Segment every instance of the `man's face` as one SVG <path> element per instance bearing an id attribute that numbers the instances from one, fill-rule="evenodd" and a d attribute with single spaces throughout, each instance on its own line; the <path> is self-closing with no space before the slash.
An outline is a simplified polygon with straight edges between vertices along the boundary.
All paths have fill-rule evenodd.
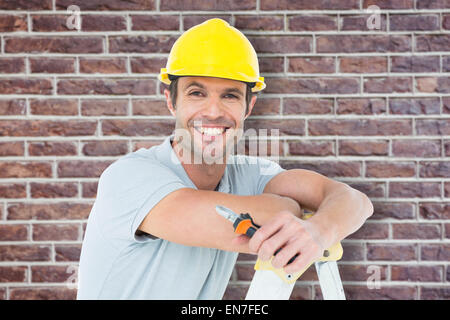
<path id="1" fill-rule="evenodd" d="M 175 135 L 184 137 L 179 143 L 185 151 L 187 151 L 202 163 L 211 163 L 221 161 L 226 154 L 233 150 L 234 146 L 242 135 L 244 119 L 248 116 L 257 97 L 252 98 L 249 108 L 249 113 L 245 115 L 246 107 L 246 84 L 239 81 L 208 77 L 181 77 L 178 81 L 178 88 L 177 101 L 173 103 L 168 103 L 169 109 L 176 118 Z M 167 89 L 165 93 L 169 102 L 170 95 Z"/>

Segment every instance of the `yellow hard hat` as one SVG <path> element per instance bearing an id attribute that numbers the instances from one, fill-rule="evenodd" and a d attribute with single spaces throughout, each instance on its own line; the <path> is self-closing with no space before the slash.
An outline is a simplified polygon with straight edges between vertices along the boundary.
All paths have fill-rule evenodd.
<path id="1" fill-rule="evenodd" d="M 168 76 L 202 76 L 215 77 L 254 83 L 252 92 L 257 92 L 265 88 L 264 78 L 259 76 L 259 68 L 257 55 L 249 40 L 238 30 L 230 25 L 222 19 L 215 18 L 206 21 L 189 29 L 180 36 L 174 44 L 170 52 L 166 67 L 161 69 L 159 80 L 166 84 L 170 84 L 171 80 Z"/>

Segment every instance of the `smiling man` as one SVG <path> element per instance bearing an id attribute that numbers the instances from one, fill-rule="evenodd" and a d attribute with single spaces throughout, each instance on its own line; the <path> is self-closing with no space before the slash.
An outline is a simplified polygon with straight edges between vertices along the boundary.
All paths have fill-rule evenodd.
<path id="1" fill-rule="evenodd" d="M 239 252 L 256 254 L 263 260 L 269 259 L 280 249 L 272 262 L 275 267 L 284 267 L 287 273 L 299 271 L 322 254 L 324 250 L 357 230 L 373 212 L 373 206 L 365 195 L 347 185 L 311 171 L 299 169 L 285 170 L 276 163 L 262 158 L 233 155 L 232 151 L 243 134 L 244 121 L 251 113 L 256 101 L 254 93 L 265 89 L 264 79 L 259 76 L 257 55 L 247 38 L 239 31 L 221 19 L 211 19 L 186 31 L 175 43 L 170 53 L 166 68 L 161 69 L 160 80 L 169 85 L 169 90 L 164 91 L 168 107 L 176 121 L 174 133 L 160 145 L 147 149 L 142 148 L 121 158 L 106 169 L 99 180 L 97 197 L 89 217 L 80 260 L 78 299 L 222 299 Z M 223 205 L 239 213 L 248 212 L 261 227 L 251 239 L 244 236 L 236 236 L 230 223 L 215 212 L 215 205 Z M 314 211 L 315 215 L 306 221 L 299 218 L 304 208 Z M 288 264 L 289 259 L 298 254 L 297 259 Z"/>

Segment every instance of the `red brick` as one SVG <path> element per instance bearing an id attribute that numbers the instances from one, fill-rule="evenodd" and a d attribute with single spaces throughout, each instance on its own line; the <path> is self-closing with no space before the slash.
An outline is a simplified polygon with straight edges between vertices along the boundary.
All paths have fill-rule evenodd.
<path id="1" fill-rule="evenodd" d="M 412 134 L 412 125 L 410 120 L 355 120 L 351 119 L 345 120 L 319 119 L 308 120 L 309 135 L 342 135 L 347 136 L 356 135 L 360 136 L 361 135 L 408 135 Z"/>
<path id="2" fill-rule="evenodd" d="M 216 15 L 204 15 L 206 14 L 198 15 L 184 15 L 184 13 L 182 17 L 183 21 L 183 30 L 187 30 L 196 25 L 204 22 L 210 19 L 215 18 L 219 18 L 223 20 L 228 22 L 231 26 L 231 15 L 222 14 Z"/>
<path id="3" fill-rule="evenodd" d="M 339 67 L 341 72 L 346 73 L 382 73 L 387 72 L 387 57 L 340 57 L 339 60 Z"/>
<path id="4" fill-rule="evenodd" d="M 422 286 L 421 288 L 420 299 L 423 300 L 450 300 L 450 291 L 448 287 L 432 287 Z"/>
<path id="5" fill-rule="evenodd" d="M 75 116 L 78 115 L 78 101 L 75 99 L 30 99 L 30 113 L 34 115 L 71 115 Z"/>
<path id="6" fill-rule="evenodd" d="M 445 72 L 450 72 L 450 56 L 446 56 L 442 57 L 442 71 Z M 450 30 L 450 25 L 449 27 Z M 450 15 L 448 16 L 450 17 Z M 448 19 L 450 20 L 450 18 Z M 450 24 L 450 22 L 448 23 Z"/>
<path id="7" fill-rule="evenodd" d="M 78 193 L 78 183 L 66 182 L 44 183 L 32 182 L 30 184 L 30 193 L 32 198 L 55 198 L 64 197 L 62 198 L 71 197 L 76 197 Z"/>
<path id="8" fill-rule="evenodd" d="M 284 72 L 284 58 L 282 57 L 260 57 L 259 60 L 259 64 L 260 72 L 263 73 L 273 73 Z"/>
<path id="9" fill-rule="evenodd" d="M 31 287 L 10 287 L 9 291 L 11 291 L 9 295 L 11 300 L 75 300 L 77 295 L 77 289 L 73 289 L 65 287 L 38 287 L 35 286 Z"/>
<path id="10" fill-rule="evenodd" d="M 422 1 L 417 1 L 417 9 L 441 9 L 450 8 L 450 3 L 447 1 L 449 0 L 420 0 Z"/>
<path id="11" fill-rule="evenodd" d="M 386 35 L 323 35 L 316 38 L 316 49 L 318 53 L 338 53 L 342 52 L 344 53 L 363 52 L 404 52 L 411 51 L 411 37 L 407 35 Z"/>
<path id="12" fill-rule="evenodd" d="M 450 51 L 450 47 L 448 44 L 450 41 L 450 34 L 435 34 L 431 35 L 416 35 L 416 51 L 422 52 L 431 51 Z"/>
<path id="13" fill-rule="evenodd" d="M 439 140 L 416 140 L 407 139 L 403 140 L 392 140 L 392 155 L 398 157 L 439 157 L 441 153 L 440 142 Z"/>
<path id="14" fill-rule="evenodd" d="M 82 153 L 87 156 L 112 156 L 123 155 L 128 153 L 128 142 L 121 140 L 117 141 L 113 141 L 107 140 L 109 141 L 83 141 Z"/>
<path id="15" fill-rule="evenodd" d="M 0 79 L 0 94 L 40 94 L 47 95 L 52 94 L 52 82 L 50 79 L 38 78 L 6 78 L 4 79 Z"/>
<path id="16" fill-rule="evenodd" d="M 365 240 L 374 239 L 388 239 L 389 235 L 389 225 L 385 223 L 365 223 L 362 227 L 352 234 L 347 237 L 346 239 L 361 239 Z"/>
<path id="17" fill-rule="evenodd" d="M 361 281 L 366 282 L 373 272 L 370 267 L 376 266 L 372 264 L 370 265 L 353 265 L 339 264 L 339 272 L 341 276 L 341 281 Z M 387 273 L 388 267 L 384 265 L 377 265 L 380 271 L 380 280 L 384 282 L 387 278 Z"/>
<path id="18" fill-rule="evenodd" d="M 64 10 L 71 5 L 74 4 L 78 5 L 82 11 L 115 11 L 128 10 L 132 11 L 137 10 L 144 10 L 148 11 L 155 10 L 156 8 L 155 0 L 135 0 L 131 1 L 117 0 L 92 0 L 87 2 L 85 1 L 63 0 L 55 0 L 55 8 L 58 10 Z"/>
<path id="19" fill-rule="evenodd" d="M 284 17 L 281 15 L 276 16 L 264 15 L 236 15 L 235 20 L 234 27 L 240 30 L 259 30 L 263 31 L 272 30 L 284 30 Z"/>
<path id="20" fill-rule="evenodd" d="M 45 177 L 49 178 L 52 177 L 52 171 L 51 164 L 47 162 L 27 161 L 16 161 L 12 162 L 6 161 L 2 161 L 0 164 L 0 178 L 30 178 Z"/>
<path id="21" fill-rule="evenodd" d="M 450 197 L 450 182 L 445 182 L 444 185 L 444 191 L 445 195 L 443 196 L 447 197 Z"/>
<path id="22" fill-rule="evenodd" d="M 351 182 L 346 184 L 359 191 L 360 191 L 365 194 L 370 198 L 376 198 L 385 197 L 385 194 L 386 186 L 385 182 Z"/>
<path id="23" fill-rule="evenodd" d="M 265 90 L 266 93 L 293 93 L 330 94 L 342 94 L 359 93 L 360 88 L 359 79 L 353 78 L 324 78 L 267 78 L 266 81 L 267 87 Z"/>
<path id="24" fill-rule="evenodd" d="M 173 30 L 178 31 L 180 27 L 179 20 L 179 15 L 150 15 L 144 14 L 146 15 L 132 15 L 130 16 L 132 24 L 132 30 L 142 30 L 146 31 L 159 30 L 157 31 L 164 30 Z"/>
<path id="25" fill-rule="evenodd" d="M 333 114 L 333 100 L 329 99 L 318 99 L 310 98 L 306 99 L 302 98 L 284 98 L 284 103 L 283 114 L 297 114 L 301 115 L 308 114 Z"/>
<path id="26" fill-rule="evenodd" d="M 406 77 L 390 77 L 386 78 L 364 78 L 364 93 L 397 93 L 412 92 L 412 78 Z"/>
<path id="27" fill-rule="evenodd" d="M 0 224 L 0 241 L 24 241 L 28 240 L 28 227 L 27 225 L 15 224 L 3 224 L 5 225 Z"/>
<path id="28" fill-rule="evenodd" d="M 24 99 L 12 98 L 14 99 L 0 99 L 0 115 L 25 115 L 26 111 L 26 103 Z"/>
<path id="29" fill-rule="evenodd" d="M 7 207 L 7 219 L 12 220 L 79 220 L 88 218 L 92 205 L 87 203 L 63 202 L 57 203 L 47 203 L 49 204 L 41 203 L 38 204 L 34 203 L 10 203 Z"/>
<path id="30" fill-rule="evenodd" d="M 412 286 L 401 286 L 395 285 L 382 286 L 378 289 L 369 289 L 365 284 L 361 286 L 349 285 L 344 286 L 344 290 L 346 295 L 346 300 L 412 300 L 417 299 L 418 291 L 416 287 Z"/>
<path id="31" fill-rule="evenodd" d="M 67 22 L 69 15 L 57 15 L 53 14 L 47 15 L 31 15 L 32 23 L 32 31 L 39 32 L 46 32 L 71 31 L 71 29 L 67 26 Z"/>
<path id="32" fill-rule="evenodd" d="M 82 15 L 81 20 L 81 30 L 84 31 L 126 31 L 127 27 L 125 16 L 111 15 L 98 15 L 94 14 L 94 15 L 88 14 L 90 15 Z"/>
<path id="33" fill-rule="evenodd" d="M 0 283 L 20 282 L 24 282 L 27 281 L 27 267 L 25 266 L 1 266 L 0 269 Z"/>
<path id="34" fill-rule="evenodd" d="M 450 203 L 420 203 L 419 206 L 419 214 L 421 218 L 430 220 L 441 219 L 450 219 Z"/>
<path id="35" fill-rule="evenodd" d="M 32 73 L 74 73 L 75 69 L 74 65 L 75 59 L 73 58 L 30 58 L 30 68 Z"/>
<path id="36" fill-rule="evenodd" d="M 446 244 L 444 243 L 442 244 L 422 244 L 421 247 L 421 260 L 424 261 L 449 261 L 450 257 L 450 244 Z"/>
<path id="37" fill-rule="evenodd" d="M 372 260 L 399 261 L 413 261 L 417 259 L 417 249 L 415 244 L 367 244 L 367 260 L 374 261 Z"/>
<path id="38" fill-rule="evenodd" d="M 153 99 L 132 99 L 132 115 L 148 115 L 146 116 L 154 115 L 163 115 L 167 116 L 171 115 L 166 105 L 166 101 L 157 100 Z"/>
<path id="39" fill-rule="evenodd" d="M 79 224 L 33 224 L 33 230 L 32 237 L 33 241 L 72 241 L 79 240 Z"/>
<path id="40" fill-rule="evenodd" d="M 372 156 L 370 155 L 379 156 L 387 156 L 389 151 L 389 140 L 377 140 L 373 141 L 361 140 L 339 140 L 339 155 L 360 156 Z"/>
<path id="41" fill-rule="evenodd" d="M 414 0 L 398 0 L 394 1 L 388 0 L 364 0 L 362 5 L 364 9 L 366 9 L 370 6 L 372 5 L 376 5 L 382 9 L 413 9 L 414 7 Z"/>
<path id="42" fill-rule="evenodd" d="M 112 53 L 169 53 L 177 37 L 169 35 L 146 35 L 130 36 L 109 36 L 109 52 Z"/>
<path id="43" fill-rule="evenodd" d="M 88 100 L 82 100 L 81 105 L 81 114 L 84 116 L 124 116 L 128 114 L 128 100 L 124 99 L 90 99 Z"/>
<path id="44" fill-rule="evenodd" d="M 450 120 L 446 119 L 417 119 L 416 122 L 416 129 L 417 135 L 449 135 L 450 133 Z"/>
<path id="45" fill-rule="evenodd" d="M 57 164 L 57 171 L 58 177 L 62 178 L 67 177 L 100 177 L 101 173 L 114 161 L 110 160 L 105 161 L 97 160 L 99 161 L 79 160 L 67 160 L 65 161 L 59 161 Z"/>
<path id="46" fill-rule="evenodd" d="M 446 161 L 437 161 L 433 162 L 429 161 L 422 161 L 420 162 L 419 163 L 419 176 L 423 178 L 425 178 L 432 177 L 432 178 L 436 177 L 449 178 L 450 176 L 450 162 Z"/>
<path id="47" fill-rule="evenodd" d="M 279 98 L 258 98 L 252 111 L 251 115 L 278 115 L 280 112 L 280 104 L 281 102 Z"/>
<path id="48" fill-rule="evenodd" d="M 441 239 L 441 230 L 440 225 L 436 224 L 427 224 L 419 223 L 421 224 L 411 223 L 406 223 L 402 224 L 392 224 L 393 234 L 393 239 L 411 239 L 415 240 L 424 239 Z"/>
<path id="49" fill-rule="evenodd" d="M 359 9 L 359 0 L 350 0 L 346 1 L 332 0 L 323 1 L 311 0 L 296 1 L 298 0 L 281 0 L 277 1 L 265 0 L 261 0 L 260 6 L 261 10 L 342 10 Z"/>
<path id="50" fill-rule="evenodd" d="M 341 26 L 340 30 L 347 31 L 373 31 L 368 28 L 367 23 L 369 15 L 366 14 L 362 15 L 346 15 L 340 14 L 340 21 Z M 387 19 L 386 14 L 379 14 L 380 21 L 379 30 L 382 31 L 386 31 Z"/>
<path id="51" fill-rule="evenodd" d="M 442 17 L 442 25 L 443 29 L 450 30 L 450 14 L 443 14 Z"/>
<path id="52" fill-rule="evenodd" d="M 51 249 L 49 245 L 0 245 L 0 261 L 49 261 L 51 258 Z"/>
<path id="53" fill-rule="evenodd" d="M 373 202 L 374 208 L 374 213 L 371 217 L 371 219 L 401 219 L 399 220 L 406 219 L 412 219 L 416 218 L 415 211 L 415 205 L 411 203 L 401 202 L 402 203 L 382 202 Z"/>
<path id="54" fill-rule="evenodd" d="M 116 78 L 109 78 L 95 79 L 91 78 L 87 79 L 74 78 L 72 79 L 62 79 L 58 81 L 57 88 L 58 94 L 78 95 L 83 94 L 92 94 L 115 95 L 123 95 L 130 94 L 141 95 L 156 94 L 156 84 L 154 79 L 138 79 Z"/>
<path id="55" fill-rule="evenodd" d="M 75 120 L 58 121 L 46 120 L 0 120 L 0 134 L 7 136 L 32 136 L 36 137 L 47 136 L 70 136 L 91 135 L 95 134 L 97 127 L 97 121 Z"/>
<path id="56" fill-rule="evenodd" d="M 421 92 L 434 93 L 450 93 L 450 77 L 427 77 L 423 78 L 416 78 L 417 88 L 417 90 Z"/>
<path id="57" fill-rule="evenodd" d="M 252 44 L 255 50 L 258 54 L 265 53 L 307 53 L 312 51 L 312 38 L 309 36 L 291 36 L 287 35 L 273 36 L 267 36 L 249 36 L 247 37 Z"/>
<path id="58" fill-rule="evenodd" d="M 408 98 L 406 99 L 390 99 L 389 106 L 391 114 L 440 114 L 440 98 L 426 98 L 412 99 Z"/>
<path id="59" fill-rule="evenodd" d="M 384 99 L 372 98 L 343 98 L 341 99 L 337 99 L 337 111 L 336 109 L 337 114 L 362 114 L 366 115 L 386 113 L 386 102 Z"/>
<path id="60" fill-rule="evenodd" d="M 442 281 L 443 270 L 443 266 L 415 266 L 391 265 L 391 280 L 396 281 L 409 281 L 414 282 L 418 281 L 423 282 L 438 282 Z"/>
<path id="61" fill-rule="evenodd" d="M 24 143 L 22 142 L 0 142 L 0 157 L 15 156 L 23 156 L 24 154 Z"/>
<path id="62" fill-rule="evenodd" d="M 196 10 L 203 11 L 229 11 L 252 10 L 256 10 L 256 0 L 241 1 L 237 0 L 215 0 L 211 1 L 193 0 L 189 1 L 177 0 L 161 0 L 160 7 L 160 11 L 192 11 Z"/>
<path id="63" fill-rule="evenodd" d="M 289 154 L 294 155 L 317 156 L 324 156 L 335 155 L 334 148 L 334 143 L 331 141 L 320 141 L 310 140 L 312 141 L 290 142 L 289 145 Z"/>
<path id="64" fill-rule="evenodd" d="M 0 4 L 0 9 L 3 10 L 51 10 L 52 8 L 52 0 L 17 0 L 13 1 L 1 1 Z"/>
<path id="65" fill-rule="evenodd" d="M 31 266 L 31 282 L 39 282 L 56 283 L 70 281 L 70 277 L 72 276 L 71 269 L 69 266 L 64 266 L 40 265 L 38 266 Z"/>
<path id="66" fill-rule="evenodd" d="M 53 53 L 103 53 L 103 39 L 100 37 L 79 37 L 75 36 L 65 37 L 46 37 L 20 37 L 14 38 L 8 37 L 4 39 L 6 53 L 46 53 L 44 52 Z"/>
<path id="67" fill-rule="evenodd" d="M 422 14 L 415 15 L 390 15 L 390 31 L 430 31 L 439 29 L 439 16 L 435 14 Z"/>
<path id="68" fill-rule="evenodd" d="M 4 183 L 0 184 L 0 198 L 25 198 L 26 196 L 26 186 L 25 184 L 13 183 Z"/>
<path id="69" fill-rule="evenodd" d="M 72 245 L 74 244 L 67 245 L 59 244 L 55 244 L 55 261 L 73 261 L 78 263 L 80 259 L 81 249 L 81 245 Z"/>
<path id="70" fill-rule="evenodd" d="M 26 31 L 28 30 L 27 17 L 26 15 L 11 15 L 1 14 L 0 17 L 0 32 L 7 32 Z M 3 3 L 5 2 L 3 2 L 1 3 L 0 4 L 0 10 Z"/>
<path id="71" fill-rule="evenodd" d="M 126 58 L 80 58 L 79 64 L 80 68 L 80 73 L 127 73 L 126 66 Z"/>
<path id="72" fill-rule="evenodd" d="M 288 29 L 294 31 L 330 31 L 337 30 L 337 16 L 333 15 L 297 15 L 293 16 L 288 16 Z"/>
<path id="73" fill-rule="evenodd" d="M 343 255 L 341 260 L 339 261 L 356 261 L 360 262 L 365 259 L 365 249 L 363 245 L 361 244 L 351 243 L 345 242 L 345 239 L 342 244 L 343 248 Z"/>
<path id="74" fill-rule="evenodd" d="M 397 177 L 414 177 L 416 173 L 416 164 L 413 162 L 397 162 L 399 161 L 394 162 L 376 161 L 366 161 L 366 177 L 386 178 Z"/>
<path id="75" fill-rule="evenodd" d="M 159 73 L 161 68 L 165 68 L 167 60 L 166 58 L 153 57 L 149 58 L 139 57 L 130 57 L 131 72 L 136 73 Z"/>
<path id="76" fill-rule="evenodd" d="M 288 72 L 305 73 L 335 73 L 335 59 L 332 57 L 291 57 L 288 61 L 289 65 L 288 66 Z"/>
<path id="77" fill-rule="evenodd" d="M 61 142 L 43 141 L 41 142 L 37 141 L 33 141 L 28 143 L 29 144 L 28 151 L 30 156 L 60 156 L 77 155 L 77 148 L 75 143 L 71 142 Z"/>
<path id="78" fill-rule="evenodd" d="M 132 136 L 148 136 L 146 135 L 166 136 L 171 134 L 174 128 L 174 122 L 171 120 L 136 120 L 102 120 L 102 131 L 103 135 L 109 135 Z"/>
<path id="79" fill-rule="evenodd" d="M 285 119 L 281 120 L 251 119 L 247 119 L 244 125 L 244 131 L 251 129 L 255 129 L 258 134 L 262 130 L 267 130 L 267 133 L 270 134 L 272 130 L 279 130 L 279 135 L 305 135 L 305 121 L 301 119 Z"/>
<path id="80" fill-rule="evenodd" d="M 227 287 L 222 298 L 224 300 L 243 300 L 245 297 L 247 293 L 249 286 L 250 285 L 237 285 L 231 284 L 227 286 Z"/>
<path id="81" fill-rule="evenodd" d="M 25 62 L 24 58 L 0 58 L 0 73 L 21 73 L 25 72 Z"/>
<path id="82" fill-rule="evenodd" d="M 328 177 L 361 177 L 361 163 L 354 161 L 316 161 L 312 162 L 285 160 L 280 161 L 280 165 L 287 170 L 292 169 L 302 169 L 311 170 L 319 173 Z"/>
<path id="83" fill-rule="evenodd" d="M 411 182 L 390 182 L 389 184 L 390 188 L 389 193 L 389 197 L 394 198 L 400 197 L 401 198 L 414 198 L 416 197 L 421 198 L 436 197 L 440 197 L 441 194 L 440 189 L 440 183 L 432 182 L 423 182 L 413 181 Z"/>
<path id="84" fill-rule="evenodd" d="M 413 73 L 426 72 L 439 72 L 440 67 L 439 56 L 396 56 L 391 58 L 391 72 L 409 72 Z"/>
<path id="85" fill-rule="evenodd" d="M 95 198 L 97 193 L 98 182 L 83 182 L 81 183 L 82 187 L 82 197 L 85 198 Z"/>

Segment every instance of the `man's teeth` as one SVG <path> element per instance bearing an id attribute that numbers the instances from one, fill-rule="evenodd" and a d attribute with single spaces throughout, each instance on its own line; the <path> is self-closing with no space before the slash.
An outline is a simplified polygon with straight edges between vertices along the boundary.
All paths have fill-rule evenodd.
<path id="1" fill-rule="evenodd" d="M 198 128 L 201 133 L 205 135 L 212 136 L 221 135 L 225 130 L 225 128 L 219 128 L 205 127 L 202 127 Z"/>

